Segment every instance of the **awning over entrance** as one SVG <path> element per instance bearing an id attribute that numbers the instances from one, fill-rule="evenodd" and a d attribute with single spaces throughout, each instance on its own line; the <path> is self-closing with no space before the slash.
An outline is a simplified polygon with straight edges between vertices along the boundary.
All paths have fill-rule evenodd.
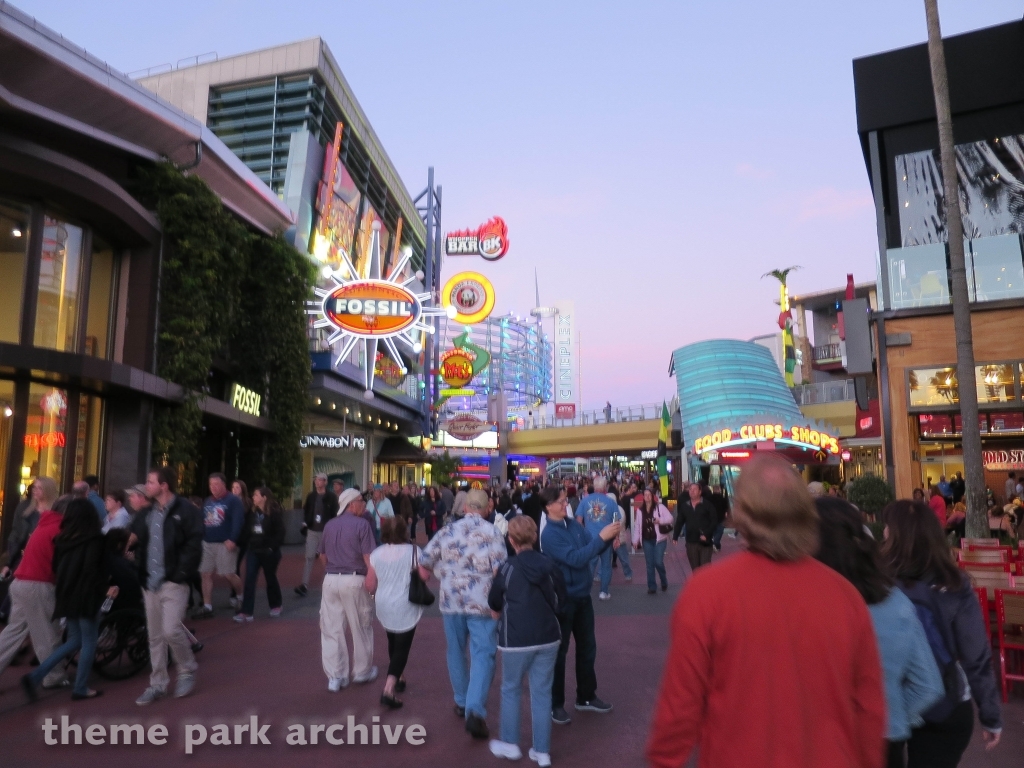
<path id="1" fill-rule="evenodd" d="M 430 456 L 423 450 L 411 444 L 406 437 L 387 437 L 383 443 L 380 450 L 375 459 L 376 463 L 430 463 Z"/>

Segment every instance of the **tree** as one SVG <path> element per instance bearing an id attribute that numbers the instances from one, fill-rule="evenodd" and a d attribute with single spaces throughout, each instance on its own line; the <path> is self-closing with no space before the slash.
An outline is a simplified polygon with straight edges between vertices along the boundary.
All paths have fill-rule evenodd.
<path id="1" fill-rule="evenodd" d="M 444 485 L 448 485 L 458 478 L 460 463 L 459 458 L 451 457 L 446 449 L 443 456 L 431 458 L 431 479 L 433 483 L 439 486 Z"/>
<path id="2" fill-rule="evenodd" d="M 989 531 L 987 518 L 985 485 L 978 411 L 974 350 L 965 261 L 963 224 L 961 212 L 947 72 L 937 4 L 937 0 L 924 0 L 928 33 L 928 48 L 938 128 L 949 254 L 951 266 L 953 314 L 956 346 L 962 432 L 962 446 L 967 500 L 966 537 L 986 537 Z"/>

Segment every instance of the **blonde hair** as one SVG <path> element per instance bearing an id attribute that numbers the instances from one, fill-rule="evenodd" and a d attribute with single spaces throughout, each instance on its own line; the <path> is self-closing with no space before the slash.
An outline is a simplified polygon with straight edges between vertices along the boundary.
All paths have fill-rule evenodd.
<path id="1" fill-rule="evenodd" d="M 802 479 L 786 461 L 779 457 L 770 455 L 755 455 L 743 468 L 736 485 L 733 509 L 733 518 L 737 528 L 747 542 L 749 549 L 778 561 L 794 561 L 805 555 L 812 555 L 818 550 L 818 515 L 811 496 Z"/>
<path id="2" fill-rule="evenodd" d="M 51 508 L 59 494 L 57 484 L 54 479 L 45 476 L 41 476 L 36 479 L 35 483 L 41 488 L 41 500 L 46 508 Z"/>
<path id="3" fill-rule="evenodd" d="M 537 526 L 533 519 L 525 515 L 517 515 L 510 520 L 508 524 L 508 535 L 511 542 L 516 546 L 523 548 L 530 547 L 537 541 Z"/>

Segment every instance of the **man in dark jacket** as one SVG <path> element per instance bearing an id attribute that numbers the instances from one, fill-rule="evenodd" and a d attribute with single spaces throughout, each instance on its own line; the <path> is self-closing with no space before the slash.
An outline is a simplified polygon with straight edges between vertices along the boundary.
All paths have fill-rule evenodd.
<path id="1" fill-rule="evenodd" d="M 718 514 L 711 502 L 704 499 L 701 486 L 697 483 L 691 483 L 688 489 L 687 499 L 681 499 L 677 507 L 677 518 L 672 541 L 677 542 L 684 524 L 687 557 L 692 571 L 696 571 L 700 567 L 711 563 L 714 532 L 718 523 Z"/>
<path id="2" fill-rule="evenodd" d="M 305 551 L 305 559 L 302 582 L 294 591 L 302 598 L 307 594 L 309 581 L 320 544 L 325 524 L 338 514 L 338 497 L 331 491 L 327 490 L 327 475 L 319 472 L 314 479 L 314 490 L 307 495 L 304 505 L 304 521 L 300 532 L 306 536 Z"/>
<path id="3" fill-rule="evenodd" d="M 575 707 L 576 711 L 610 712 L 613 707 L 596 696 L 597 684 L 595 666 L 597 649 L 593 603 L 591 598 L 592 580 L 591 562 L 619 536 L 621 524 L 616 522 L 604 527 L 598 536 L 594 536 L 568 514 L 568 506 L 558 487 L 549 485 L 540 496 L 547 514 L 547 522 L 542 535 L 541 551 L 550 557 L 560 566 L 567 590 L 567 601 L 561 617 L 561 641 L 555 667 L 552 691 L 552 721 L 563 726 L 571 721 L 565 709 L 565 663 L 571 636 L 575 638 L 577 695 Z"/>
<path id="4" fill-rule="evenodd" d="M 158 467 L 148 472 L 145 491 L 152 502 L 151 506 L 138 512 L 132 522 L 130 545 L 136 545 L 136 560 L 143 587 L 151 665 L 150 685 L 135 702 L 140 705 L 146 705 L 164 696 L 169 683 L 167 654 L 170 649 L 178 669 L 175 696 L 179 698 L 188 695 L 194 688 L 197 665 L 182 624 L 187 606 L 191 582 L 197 577 L 205 529 L 202 513 L 183 497 L 176 495 L 176 474 L 170 467 Z"/>
<path id="5" fill-rule="evenodd" d="M 534 728 L 530 758 L 540 765 L 549 765 L 551 719 L 549 715 L 554 669 L 561 638 L 559 614 L 566 603 L 567 596 L 561 570 L 552 559 L 532 548 L 537 536 L 537 527 L 530 517 L 519 515 L 509 522 L 508 537 L 516 555 L 503 563 L 491 586 L 487 602 L 498 621 L 498 645 L 503 657 L 503 672 L 500 739 L 491 742 L 490 749 L 495 756 L 519 760 L 521 752 L 518 746 L 520 698 L 523 679 L 528 677 Z"/>

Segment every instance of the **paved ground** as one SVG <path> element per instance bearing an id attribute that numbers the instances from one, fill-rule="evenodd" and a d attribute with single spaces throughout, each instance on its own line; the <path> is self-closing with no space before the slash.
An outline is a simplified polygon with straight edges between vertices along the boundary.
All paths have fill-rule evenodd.
<path id="1" fill-rule="evenodd" d="M 281 570 L 285 596 L 285 615 L 276 621 L 267 617 L 265 595 L 257 602 L 257 621 L 247 625 L 234 625 L 225 606 L 213 620 L 189 622 L 203 641 L 197 691 L 185 700 L 163 700 L 143 710 L 132 703 L 146 685 L 145 673 L 123 682 L 93 681 L 106 695 L 91 702 L 70 702 L 67 692 L 45 692 L 38 704 L 26 704 L 17 682 L 25 667 L 10 668 L 0 679 L 0 765 L 9 768 L 50 765 L 73 760 L 77 767 L 108 766 L 112 760 L 157 766 L 178 764 L 184 757 L 185 724 L 245 724 L 253 714 L 269 727 L 270 746 L 198 746 L 188 759 L 191 765 L 221 767 L 301 764 L 307 768 L 337 764 L 338 759 L 353 758 L 365 766 L 466 768 L 499 763 L 487 751 L 486 742 L 474 742 L 462 729 L 462 722 L 452 712 L 452 698 L 444 660 L 444 639 L 440 615 L 432 608 L 419 625 L 407 672 L 406 706 L 395 715 L 382 710 L 378 703 L 380 685 L 352 686 L 337 695 L 328 692 L 321 667 L 317 621 L 319 589 L 302 600 L 292 593 L 302 566 L 298 548 L 288 548 Z M 640 766 L 667 644 L 667 616 L 689 571 L 681 549 L 670 548 L 666 557 L 671 585 L 669 593 L 647 596 L 642 554 L 632 558 L 636 577 L 630 585 L 615 570 L 612 601 L 597 605 L 599 695 L 615 705 L 610 715 L 571 712 L 573 724 L 553 729 L 552 759 L 557 766 Z M 384 724 L 423 725 L 427 733 L 423 745 L 387 745 L 383 731 L 378 746 L 333 746 L 322 743 L 316 746 L 286 746 L 285 739 L 290 724 L 346 723 L 349 715 L 370 726 L 375 715 Z M 110 725 L 116 723 L 165 724 L 170 734 L 165 746 L 45 746 L 41 726 L 48 717 L 59 723 L 64 714 L 73 723 Z M 1021 765 L 1024 752 L 1024 689 L 1007 706 L 1004 741 L 995 753 L 984 754 L 977 736 L 962 764 L 970 768 Z M 498 681 L 490 692 L 488 722 L 496 732 L 498 719 Z M 386 668 L 386 639 L 382 631 L 376 631 L 376 662 Z M 528 744 L 529 714 L 524 705 L 522 746 Z M 567 698 L 572 696 L 574 681 L 570 662 Z M 226 606 L 226 592 L 216 602 Z M 726 539 L 726 551 L 736 545 Z"/>

